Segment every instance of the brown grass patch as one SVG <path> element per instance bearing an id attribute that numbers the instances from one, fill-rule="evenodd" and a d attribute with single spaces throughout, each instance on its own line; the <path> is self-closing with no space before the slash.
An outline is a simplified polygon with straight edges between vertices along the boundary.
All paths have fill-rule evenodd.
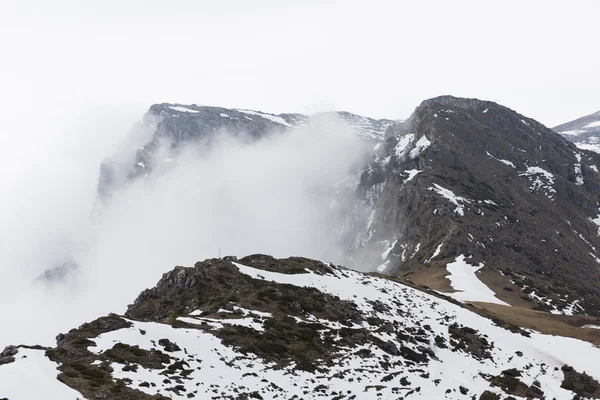
<path id="1" fill-rule="evenodd" d="M 590 342 L 595 345 L 600 346 L 600 330 L 594 329 L 581 328 L 581 326 L 588 324 L 600 324 L 600 321 L 594 318 L 585 316 L 577 316 L 555 315 L 545 312 L 517 307 L 511 307 L 497 304 L 483 303 L 471 303 L 478 309 L 482 310 L 487 314 L 500 319 L 504 321 L 521 327 L 535 330 L 545 334 L 555 335 L 574 338 Z"/>
<path id="2" fill-rule="evenodd" d="M 405 278 L 415 285 L 443 292 L 450 293 L 455 292 L 446 276 L 449 275 L 444 263 L 444 265 L 433 265 L 427 268 L 420 269 L 415 272 L 408 275 Z"/>

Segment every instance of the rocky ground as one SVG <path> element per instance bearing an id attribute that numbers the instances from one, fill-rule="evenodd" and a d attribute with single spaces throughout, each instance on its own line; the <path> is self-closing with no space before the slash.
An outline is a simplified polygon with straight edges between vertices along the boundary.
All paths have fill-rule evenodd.
<path id="1" fill-rule="evenodd" d="M 600 350 L 589 342 L 524 329 L 497 318 L 487 318 L 467 304 L 422 288 L 418 289 L 385 277 L 361 273 L 303 258 L 276 259 L 263 255 L 254 255 L 238 260 L 232 258 L 207 260 L 192 267 L 178 267 L 163 276 L 156 286 L 141 293 L 123 316 L 113 315 L 103 317 L 58 336 L 56 348 L 7 347 L 0 358 L 0 397 L 14 400 L 45 397 L 53 398 L 124 399 L 204 398 L 219 399 L 401 399 L 416 398 L 479 399 L 544 398 L 549 399 L 600 398 L 599 369 Z M 19 372 L 36 370 L 44 366 L 37 385 L 28 385 L 28 375 Z M 597 333 L 600 339 L 600 329 L 579 327 Z"/>

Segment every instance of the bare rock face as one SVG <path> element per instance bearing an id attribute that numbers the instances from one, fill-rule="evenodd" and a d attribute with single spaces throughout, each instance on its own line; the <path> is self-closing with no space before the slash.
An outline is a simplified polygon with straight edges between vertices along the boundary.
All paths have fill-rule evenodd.
<path id="1" fill-rule="evenodd" d="M 525 291 L 524 296 L 533 293 L 539 308 L 557 312 L 600 314 L 600 241 L 597 220 L 600 210 L 600 156 L 581 149 L 541 124 L 493 102 L 444 96 L 424 101 L 402 127 L 389 127 L 391 132 L 361 176 L 358 190 L 368 211 L 362 215 L 364 227 L 350 245 L 349 255 L 356 264 L 368 264 L 386 274 L 410 274 L 432 265 L 444 265 L 464 254 L 474 266 L 482 262 L 487 270 L 510 277 L 507 281 Z"/>
<path id="2" fill-rule="evenodd" d="M 18 353 L 18 348 L 15 346 L 8 346 L 4 348 L 4 349 L 0 354 L 0 365 L 7 364 L 14 362 L 15 360 L 14 356 Z"/>

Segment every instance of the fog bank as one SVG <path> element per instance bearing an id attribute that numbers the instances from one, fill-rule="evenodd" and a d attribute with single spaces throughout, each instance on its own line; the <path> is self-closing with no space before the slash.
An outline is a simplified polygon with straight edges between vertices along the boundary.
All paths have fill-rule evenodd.
<path id="1" fill-rule="evenodd" d="M 0 272 L 4 285 L 0 293 L 0 308 L 6 328 L 0 334 L 0 346 L 10 343 L 53 344 L 55 334 L 110 312 L 123 313 L 141 290 L 153 286 L 163 273 L 178 265 L 190 266 L 196 261 L 227 254 L 241 256 L 254 253 L 265 253 L 280 257 L 299 255 L 339 263 L 341 249 L 332 234 L 342 221 L 330 206 L 336 183 L 342 180 L 360 164 L 369 148 L 339 121 L 316 121 L 309 127 L 299 128 L 282 135 L 271 135 L 256 142 L 224 133 L 210 143 L 197 143 L 184 149 L 175 162 L 164 163 L 146 178 L 125 184 L 115 192 L 110 203 L 93 211 L 99 164 L 103 158 L 121 151 L 127 140 L 124 134 L 135 121 L 132 113 L 95 112 L 81 115 L 76 124 L 71 120 L 56 120 L 44 127 L 46 146 L 41 146 L 25 133 L 20 143 L 23 151 L 11 158 L 12 169 L 3 169 L 3 185 L 1 238 L 3 259 Z M 72 260 L 79 266 L 78 270 L 51 284 L 35 280 L 44 270 Z M 338 196 L 336 203 L 345 201 Z"/>

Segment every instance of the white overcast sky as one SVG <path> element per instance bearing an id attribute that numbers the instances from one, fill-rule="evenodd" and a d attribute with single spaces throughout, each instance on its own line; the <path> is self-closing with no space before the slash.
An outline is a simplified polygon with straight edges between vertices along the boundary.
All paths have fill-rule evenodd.
<path id="1" fill-rule="evenodd" d="M 341 109 L 375 117 L 406 118 L 423 99 L 445 94 L 494 100 L 551 126 L 600 110 L 600 61 L 598 21 L 600 14 L 600 0 L 572 0 L 484 1 L 382 1 L 188 0 L 14 1 L 0 0 L 1 90 L 3 112 L 17 113 L 36 104 L 59 113 L 70 104 L 119 108 L 134 105 L 143 111 L 153 102 L 173 102 L 242 107 L 274 112 L 306 112 Z"/>

